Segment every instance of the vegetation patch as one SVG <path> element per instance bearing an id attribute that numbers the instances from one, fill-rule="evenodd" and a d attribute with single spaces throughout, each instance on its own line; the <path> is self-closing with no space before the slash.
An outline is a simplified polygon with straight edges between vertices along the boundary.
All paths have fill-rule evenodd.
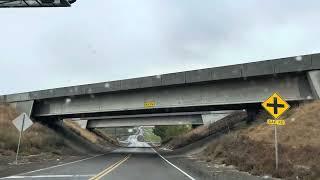
<path id="1" fill-rule="evenodd" d="M 200 126 L 196 128 L 191 130 L 185 131 L 174 137 L 172 137 L 168 140 L 164 142 L 164 146 L 171 149 L 175 149 L 180 148 L 197 141 L 219 132 L 230 131 L 236 123 L 238 123 L 242 121 L 246 118 L 246 113 L 244 112 L 236 112 L 214 123 L 213 124 Z"/>
<path id="2" fill-rule="evenodd" d="M 143 128 L 144 130 L 144 140 L 148 142 L 161 142 L 161 137 L 158 136 L 154 134 L 153 130 L 155 129 L 152 127 L 145 127 Z"/>
<path id="3" fill-rule="evenodd" d="M 172 126 L 155 126 L 155 129 L 154 127 L 153 132 L 155 135 L 160 137 L 163 143 L 166 142 L 167 142 L 176 137 L 183 134 L 188 132 L 192 129 L 191 126 L 192 125 L 176 125 Z"/>
<path id="4" fill-rule="evenodd" d="M 54 131 L 43 125 L 37 122 L 28 129 L 23 133 L 21 144 L 21 154 L 23 155 L 38 154 L 42 152 L 52 152 L 57 154 L 61 154 L 61 151 L 66 150 L 67 148 L 62 137 L 54 132 Z M 15 119 L 19 114 L 12 108 L 8 105 L 4 104 L 0 104 L 0 155 L 11 155 L 15 154 L 17 147 L 19 135 L 19 132 L 12 123 L 11 121 Z"/>
<path id="5" fill-rule="evenodd" d="M 285 126 L 278 127 L 279 149 L 279 169 L 275 171 L 274 136 L 274 131 L 273 126 L 268 125 L 264 122 L 270 117 L 264 112 L 260 112 L 258 119 L 253 125 L 242 128 L 214 140 L 211 144 L 200 156 L 208 162 L 222 163 L 235 165 L 238 169 L 249 172 L 256 175 L 270 175 L 281 178 L 290 179 L 316 179 L 320 177 L 320 118 L 320 102 L 314 102 L 301 105 L 291 109 L 284 118 L 287 121 Z"/>

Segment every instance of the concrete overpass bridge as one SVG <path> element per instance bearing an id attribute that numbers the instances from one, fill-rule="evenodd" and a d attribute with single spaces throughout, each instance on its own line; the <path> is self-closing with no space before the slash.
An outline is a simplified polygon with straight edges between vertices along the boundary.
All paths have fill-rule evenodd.
<path id="1" fill-rule="evenodd" d="M 306 55 L 256 62 L 204 69 L 137 78 L 92 84 L 59 88 L 0 96 L 0 102 L 9 103 L 21 111 L 26 112 L 34 118 L 41 120 L 57 120 L 67 118 L 78 118 L 94 120 L 91 124 L 99 124 L 98 121 L 116 120 L 118 121 L 132 119 L 137 117 L 151 120 L 161 117 L 165 117 L 165 114 L 174 113 L 186 113 L 204 111 L 233 110 L 247 109 L 247 112 L 253 112 L 260 107 L 260 103 L 275 91 L 280 93 L 283 97 L 291 103 L 308 100 L 319 99 L 320 91 L 320 54 Z M 150 114 L 163 114 L 160 116 L 150 116 Z"/>

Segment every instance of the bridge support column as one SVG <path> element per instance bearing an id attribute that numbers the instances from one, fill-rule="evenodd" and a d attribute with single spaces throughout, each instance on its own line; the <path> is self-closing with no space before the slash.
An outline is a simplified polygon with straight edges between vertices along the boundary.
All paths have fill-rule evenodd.
<path id="1" fill-rule="evenodd" d="M 234 111 L 225 111 L 224 113 L 220 112 L 219 114 L 219 112 L 211 114 L 202 114 L 202 118 L 203 122 L 204 125 L 208 125 L 216 122 L 224 118 L 232 113 Z"/>
<path id="2" fill-rule="evenodd" d="M 76 120 L 75 122 L 79 124 L 82 129 L 86 129 L 87 127 L 88 120 Z"/>
<path id="3" fill-rule="evenodd" d="M 25 101 L 10 103 L 10 106 L 16 109 L 18 113 L 25 113 L 29 116 L 31 116 L 32 111 L 34 102 L 33 100 L 29 101 Z"/>
<path id="4" fill-rule="evenodd" d="M 316 70 L 312 71 L 308 71 L 307 74 L 308 80 L 313 94 L 313 98 L 316 99 L 320 99 L 320 72 L 319 70 Z"/>

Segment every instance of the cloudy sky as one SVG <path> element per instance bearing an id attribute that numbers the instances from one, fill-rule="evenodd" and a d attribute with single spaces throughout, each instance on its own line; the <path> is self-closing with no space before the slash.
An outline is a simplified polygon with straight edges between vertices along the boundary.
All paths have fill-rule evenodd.
<path id="1" fill-rule="evenodd" d="M 242 1 L 228 0 L 221 1 L 171 0 L 78 0 L 71 8 L 46 8 L 0 9 L 1 24 L 0 33 L 0 94 L 4 94 L 59 87 L 136 77 L 240 63 L 320 52 L 320 23 L 318 23 L 320 15 L 320 1 L 282 0 L 246 0 Z"/>

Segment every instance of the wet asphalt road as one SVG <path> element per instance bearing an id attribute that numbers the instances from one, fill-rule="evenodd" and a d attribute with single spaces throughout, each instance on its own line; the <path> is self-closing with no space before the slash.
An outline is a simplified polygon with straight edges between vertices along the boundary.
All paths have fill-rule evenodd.
<path id="1" fill-rule="evenodd" d="M 186 172 L 185 172 L 158 154 L 151 148 L 120 148 L 110 153 L 82 160 L 48 168 L 5 178 L 1 179 L 43 179 L 47 180 L 56 179 L 100 179 L 123 180 L 162 180 L 166 179 L 183 180 L 187 180 L 194 179 Z"/>
<path id="2" fill-rule="evenodd" d="M 156 152 L 148 143 L 138 141 L 138 137 L 143 135 L 143 129 L 140 127 L 136 129 L 138 133 L 129 136 L 126 142 L 129 146 L 126 148 L 119 148 L 107 154 L 61 165 L 38 170 L 31 172 L 8 177 L 3 179 L 43 179 L 48 180 L 55 179 L 53 180 L 72 179 L 78 179 L 82 180 L 87 179 L 97 180 L 101 179 L 122 180 L 162 180 L 166 179 L 171 180 L 189 180 L 196 179 L 187 173 Z"/>

